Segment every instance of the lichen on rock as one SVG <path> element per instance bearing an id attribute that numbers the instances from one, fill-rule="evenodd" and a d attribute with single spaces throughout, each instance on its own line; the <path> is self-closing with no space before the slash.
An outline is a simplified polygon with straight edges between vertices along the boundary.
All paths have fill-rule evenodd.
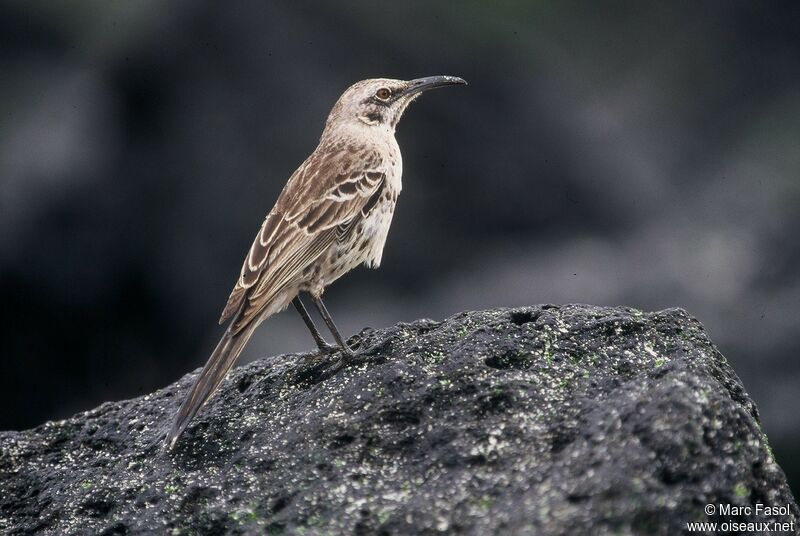
<path id="1" fill-rule="evenodd" d="M 760 428 L 757 409 L 726 360 L 712 344 L 700 323 L 678 308 L 649 314 L 629 308 L 548 305 L 457 314 L 442 322 L 423 320 L 360 333 L 358 359 L 342 368 L 333 359 L 294 354 L 265 358 L 235 369 L 169 454 L 159 444 L 193 375 L 139 399 L 108 403 L 88 412 L 22 432 L 0 432 L 0 531 L 4 534 L 544 534 L 678 534 L 689 521 L 722 521 L 703 512 L 706 504 L 790 506 L 787 516 L 729 515 L 731 521 L 798 521 L 800 512 Z"/>

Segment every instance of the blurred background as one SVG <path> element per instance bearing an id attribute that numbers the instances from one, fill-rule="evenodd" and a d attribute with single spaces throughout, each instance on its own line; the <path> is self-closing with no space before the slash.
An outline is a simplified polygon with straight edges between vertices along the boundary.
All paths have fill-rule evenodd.
<path id="1" fill-rule="evenodd" d="M 441 73 L 463 76 L 471 86 L 428 93 L 411 107 L 397 131 L 404 158 L 404 187 L 380 271 L 356 270 L 328 290 L 328 306 L 346 334 L 427 316 L 437 320 L 461 310 L 551 302 L 626 305 L 648 310 L 682 306 L 703 322 L 756 401 L 774 451 L 796 491 L 800 490 L 800 336 L 800 246 L 797 237 L 800 211 L 800 2 L 612 3 L 498 1 L 322 2 L 101 1 L 43 2 L 0 1 L 0 302 L 3 312 L 0 429 L 22 429 L 93 407 L 104 400 L 134 397 L 166 385 L 203 363 L 222 331 L 216 323 L 251 240 L 289 175 L 315 146 L 330 106 L 352 81 L 377 76 L 410 78 Z M 243 359 L 314 348 L 296 312 L 288 311 L 262 325 Z"/>

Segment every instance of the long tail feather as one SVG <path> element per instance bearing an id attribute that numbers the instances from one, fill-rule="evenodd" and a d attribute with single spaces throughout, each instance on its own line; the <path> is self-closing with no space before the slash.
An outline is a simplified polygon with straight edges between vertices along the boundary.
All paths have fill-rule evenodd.
<path id="1" fill-rule="evenodd" d="M 198 412 L 212 396 L 234 363 L 253 333 L 256 323 L 252 323 L 237 333 L 230 329 L 226 331 L 208 360 L 196 379 L 188 395 L 182 404 L 177 414 L 173 425 L 165 440 L 166 447 L 171 450 L 174 446 L 178 438 Z"/>

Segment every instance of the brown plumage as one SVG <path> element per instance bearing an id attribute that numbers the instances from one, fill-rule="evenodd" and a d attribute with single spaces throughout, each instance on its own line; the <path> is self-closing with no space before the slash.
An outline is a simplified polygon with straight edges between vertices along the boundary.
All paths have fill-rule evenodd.
<path id="1" fill-rule="evenodd" d="M 378 268 L 397 198 L 401 190 L 402 159 L 394 134 L 397 123 L 408 105 L 425 90 L 452 84 L 465 84 L 461 78 L 440 76 L 412 80 L 372 79 L 359 82 L 347 89 L 331 110 L 317 148 L 292 175 L 262 225 L 244 261 L 241 272 L 221 315 L 220 323 L 229 322 L 228 328 L 190 390 L 166 439 L 168 447 L 173 447 L 178 437 L 220 384 L 256 328 L 266 318 L 294 303 L 322 351 L 329 351 L 333 348 L 325 343 L 299 300 L 299 292 L 308 292 L 345 356 L 352 354 L 336 329 L 321 299 L 324 288 L 360 263 Z"/>

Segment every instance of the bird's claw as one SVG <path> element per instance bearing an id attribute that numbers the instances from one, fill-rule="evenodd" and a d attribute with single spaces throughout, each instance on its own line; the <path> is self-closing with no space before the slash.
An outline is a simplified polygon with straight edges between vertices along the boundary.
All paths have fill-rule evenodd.
<path id="1" fill-rule="evenodd" d="M 325 355 L 331 355 L 338 351 L 340 347 L 326 343 L 324 343 L 318 346 L 319 353 Z"/>
<path id="2" fill-rule="evenodd" d="M 360 349 L 364 341 L 361 334 L 355 334 L 351 336 L 346 340 L 347 346 L 351 349 Z"/>
<path id="3" fill-rule="evenodd" d="M 321 343 L 323 344 L 318 345 L 318 350 L 314 355 L 323 356 L 331 356 L 337 353 L 341 352 L 343 355 L 343 357 L 348 359 L 355 356 L 355 352 L 351 349 L 349 345 L 343 347 L 326 343 Z"/>

